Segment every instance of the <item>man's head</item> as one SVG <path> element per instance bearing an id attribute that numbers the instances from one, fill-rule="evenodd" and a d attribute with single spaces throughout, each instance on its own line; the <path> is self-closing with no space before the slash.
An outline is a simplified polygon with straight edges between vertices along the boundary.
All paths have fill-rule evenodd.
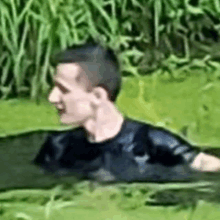
<path id="1" fill-rule="evenodd" d="M 113 102 L 115 101 L 120 90 L 121 84 L 121 77 L 119 71 L 119 66 L 116 57 L 112 51 L 103 48 L 98 45 L 90 44 L 79 47 L 71 48 L 57 54 L 54 58 L 54 62 L 56 66 L 56 74 L 54 78 L 54 87 L 49 96 L 49 100 L 59 111 L 60 118 L 62 123 L 65 124 L 82 125 L 88 118 L 93 116 L 95 103 L 106 102 L 106 101 Z"/>

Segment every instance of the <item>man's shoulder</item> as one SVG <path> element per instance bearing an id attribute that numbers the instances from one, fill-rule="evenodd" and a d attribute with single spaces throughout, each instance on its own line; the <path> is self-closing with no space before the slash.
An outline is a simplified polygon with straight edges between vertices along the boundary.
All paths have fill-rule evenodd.
<path id="1" fill-rule="evenodd" d="M 201 151 L 195 146 L 194 146 L 183 137 L 176 133 L 166 128 L 146 123 L 141 123 L 140 127 L 137 131 L 134 140 L 135 144 L 136 142 L 136 147 L 134 147 L 133 151 L 135 155 L 140 155 L 144 156 L 144 152 L 147 152 L 151 156 L 152 160 L 156 161 L 164 165 L 173 165 L 185 162 L 189 163 L 193 161 L 196 156 Z"/>
<path id="2" fill-rule="evenodd" d="M 188 143 L 183 137 L 176 133 L 175 132 L 163 127 L 155 125 L 152 124 L 144 121 L 132 120 L 130 120 L 131 123 L 133 127 L 137 126 L 135 137 L 136 138 L 143 141 L 150 141 L 152 144 L 157 145 L 162 145 L 166 144 L 171 145 L 182 144 L 186 144 Z"/>
<path id="3" fill-rule="evenodd" d="M 127 118 L 126 121 L 127 119 L 127 130 L 132 130 L 135 134 L 135 136 L 139 136 L 139 137 L 143 135 L 144 136 L 148 134 L 150 130 L 151 131 L 154 130 L 158 130 L 157 127 L 145 121 L 136 119 Z"/>
<path id="4" fill-rule="evenodd" d="M 131 142 L 139 143 L 140 144 L 147 141 L 149 130 L 152 129 L 152 125 L 144 121 L 139 120 L 135 119 L 127 118 L 126 120 L 127 122 L 125 131 L 123 134 L 124 139 L 125 137 L 126 143 L 130 141 Z"/>

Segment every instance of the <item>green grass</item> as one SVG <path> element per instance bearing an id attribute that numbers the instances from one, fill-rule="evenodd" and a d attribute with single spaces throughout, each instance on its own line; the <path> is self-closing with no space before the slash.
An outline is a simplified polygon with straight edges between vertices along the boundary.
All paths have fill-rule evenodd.
<path id="1" fill-rule="evenodd" d="M 115 205 L 109 204 L 105 207 L 99 208 L 93 208 L 87 209 L 84 207 L 70 207 L 64 208 L 60 210 L 52 210 L 49 218 L 45 218 L 45 211 L 43 207 L 38 207 L 24 204 L 10 209 L 6 214 L 2 216 L 1 220 L 18 219 L 37 219 L 41 220 L 45 219 L 58 220 L 62 219 L 69 220 L 80 219 L 93 220 L 139 220 L 143 219 L 172 220 L 177 220 L 175 219 L 184 220 L 188 220 L 192 216 L 192 219 L 199 220 L 206 220 L 204 219 L 213 220 L 217 220 L 220 216 L 219 207 L 209 204 L 201 203 L 200 207 L 192 214 L 187 210 L 176 211 L 172 208 L 162 208 L 164 207 L 156 208 L 146 207 L 133 210 L 126 211 L 118 209 Z M 23 218 L 18 218 L 18 216 L 23 216 Z"/>
<path id="2" fill-rule="evenodd" d="M 220 81 L 215 81 L 207 84 L 207 76 L 204 74 L 195 72 L 191 75 L 181 82 L 170 81 L 164 77 L 160 77 L 154 82 L 152 77 L 143 77 L 144 87 L 144 101 L 137 99 L 139 87 L 138 89 L 137 80 L 127 79 L 123 87 L 122 93 L 118 100 L 119 109 L 125 114 L 137 119 L 150 122 L 154 124 L 160 124 L 175 132 L 179 133 L 183 127 L 187 127 L 188 134 L 187 139 L 196 144 L 205 145 L 220 146 L 220 139 L 219 135 L 220 131 L 220 103 L 219 99 L 220 89 Z M 204 110 L 203 105 L 207 106 L 208 110 Z"/>
<path id="3" fill-rule="evenodd" d="M 66 126 L 59 126 L 59 119 L 54 108 L 45 100 L 41 100 L 41 102 L 38 106 L 34 101 L 32 101 L 25 99 L 12 99 L 7 101 L 0 101 L 0 136 L 4 136 L 10 134 L 18 133 L 22 133 L 28 131 L 42 130 L 61 129 Z"/>
<path id="4" fill-rule="evenodd" d="M 105 186 L 97 185 L 93 191 L 89 190 L 89 184 L 88 181 L 74 185 L 74 190 L 66 189 L 66 190 L 59 186 L 50 190 L 27 190 L 13 191 L 0 194 L 1 206 L 1 210 L 0 214 L 2 219 L 6 220 L 11 219 L 49 219 L 53 220 L 68 219 L 89 219 L 108 220 L 112 219 L 117 220 L 125 220 L 154 219 L 165 219 L 170 220 L 181 219 L 194 219 L 198 220 L 209 219 L 217 219 L 220 217 L 219 204 L 217 203 L 200 200 L 193 204 L 189 199 L 186 203 L 180 202 L 176 205 L 164 206 L 163 205 L 153 206 L 145 205 L 145 202 L 149 196 L 148 192 L 152 192 L 152 189 L 157 190 L 162 189 L 163 185 L 159 184 L 133 184 L 129 186 L 127 185 Z M 186 184 L 173 185 L 165 184 L 164 189 L 170 188 L 177 189 L 180 191 L 185 188 L 197 190 L 203 185 L 201 184 L 194 185 Z M 185 198 L 192 192 L 187 192 Z M 146 192 L 142 192 L 144 188 Z"/>

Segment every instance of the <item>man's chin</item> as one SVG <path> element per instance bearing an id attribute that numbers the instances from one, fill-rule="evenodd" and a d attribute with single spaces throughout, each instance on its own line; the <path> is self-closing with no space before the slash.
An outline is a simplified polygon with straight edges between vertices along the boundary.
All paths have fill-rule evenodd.
<path id="1" fill-rule="evenodd" d="M 79 121 L 74 120 L 71 118 L 67 116 L 61 116 L 60 119 L 60 124 L 63 126 L 75 126 L 73 127 L 78 126 L 81 124 Z"/>

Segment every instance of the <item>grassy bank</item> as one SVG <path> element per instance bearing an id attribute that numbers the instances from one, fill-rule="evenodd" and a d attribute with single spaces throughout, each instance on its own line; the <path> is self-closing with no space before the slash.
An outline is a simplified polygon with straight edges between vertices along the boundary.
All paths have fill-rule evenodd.
<path id="1" fill-rule="evenodd" d="M 78 184 L 75 184 L 73 190 L 66 189 L 60 185 L 50 190 L 16 190 L 0 194 L 1 206 L 1 219 L 7 220 L 12 219 L 42 219 L 40 220 L 49 219 L 53 220 L 68 219 L 79 219 L 79 218 L 91 220 L 95 219 L 102 220 L 136 220 L 148 218 L 149 219 L 172 220 L 176 219 L 185 220 L 201 220 L 205 219 L 214 220 L 220 218 L 219 205 L 214 198 L 209 188 L 205 188 L 206 184 L 164 184 L 139 184 L 108 186 L 97 186 L 91 191 L 88 182 L 82 182 Z M 206 192 L 207 195 L 202 199 L 198 195 Z M 166 190 L 175 190 L 172 195 Z M 212 202 L 207 202 L 206 198 L 212 199 Z M 148 201 L 152 202 L 150 206 Z"/>
<path id="2" fill-rule="evenodd" d="M 201 145 L 205 145 L 220 146 L 220 139 L 219 135 L 220 131 L 220 102 L 218 97 L 220 93 L 220 82 L 216 81 L 207 83 L 207 79 L 206 74 L 196 72 L 181 81 L 170 81 L 169 78 L 163 77 L 156 78 L 151 76 L 141 77 L 141 83 L 135 78 L 124 78 L 121 92 L 117 101 L 117 105 L 124 115 L 140 120 L 167 127 L 175 132 L 185 134 L 191 142 Z M 56 129 L 65 129 L 65 126 L 60 126 L 58 117 L 55 110 L 46 100 L 42 100 L 38 106 L 35 102 L 23 99 L 14 99 L 6 101 L 0 101 L 0 136 L 3 136 L 15 133 L 22 133 L 26 131 Z M 143 91 L 140 90 L 143 85 Z"/>

